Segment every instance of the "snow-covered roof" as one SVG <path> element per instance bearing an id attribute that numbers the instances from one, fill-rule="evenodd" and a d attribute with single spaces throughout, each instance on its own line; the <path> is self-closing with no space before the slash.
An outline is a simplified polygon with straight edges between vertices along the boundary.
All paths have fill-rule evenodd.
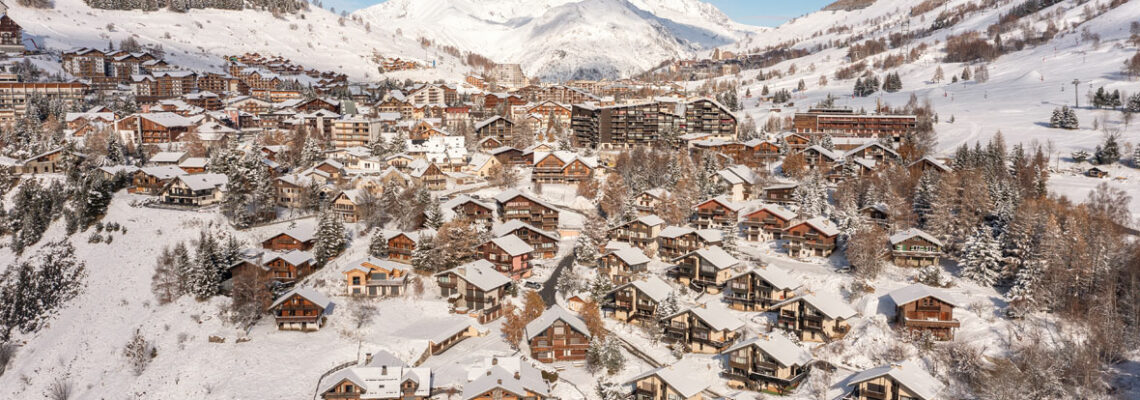
<path id="1" fill-rule="evenodd" d="M 805 366 L 811 362 L 813 358 L 810 353 L 787 338 L 782 335 L 775 334 L 755 337 L 742 341 L 726 349 L 723 353 L 730 353 L 743 348 L 754 346 L 777 361 L 781 366 Z"/>
<path id="2" fill-rule="evenodd" d="M 468 203 L 472 203 L 493 211 L 497 209 L 494 204 L 488 203 L 479 199 L 476 199 L 465 194 L 461 194 L 450 200 L 442 204 L 441 205 L 441 209 L 450 210 Z"/>
<path id="3" fill-rule="evenodd" d="M 933 236 L 917 228 L 912 228 L 896 233 L 889 238 L 890 245 L 894 245 L 914 237 L 919 237 L 938 246 L 943 246 L 942 242 Z"/>
<path id="4" fill-rule="evenodd" d="M 908 166 L 909 167 L 924 162 L 926 162 L 945 172 L 949 172 L 952 170 L 949 166 L 942 162 L 930 156 L 924 156 L 924 157 L 916 161 Z"/>
<path id="5" fill-rule="evenodd" d="M 526 193 L 524 193 L 516 189 L 508 189 L 497 194 L 494 198 L 498 203 L 505 203 L 518 196 L 521 196 L 527 199 L 550 209 L 557 210 L 556 207 L 536 197 Z"/>
<path id="6" fill-rule="evenodd" d="M 924 371 L 917 364 L 909 363 L 885 365 L 866 370 L 853 375 L 848 382 L 847 386 L 853 386 L 863 382 L 885 376 L 889 377 L 924 400 L 933 399 L 942 389 L 945 385 Z"/>
<path id="7" fill-rule="evenodd" d="M 879 141 L 870 141 L 847 152 L 844 154 L 850 155 L 861 151 L 871 147 L 877 147 L 890 154 L 897 158 L 899 155 L 897 152 L 890 148 L 881 144 Z"/>
<path id="8" fill-rule="evenodd" d="M 926 297 L 932 297 L 956 307 L 960 306 L 959 299 L 942 289 L 928 286 L 920 283 L 916 283 L 909 286 L 892 291 L 888 295 L 897 306 L 901 306 Z"/>
<path id="9" fill-rule="evenodd" d="M 479 122 L 475 124 L 474 129 L 479 130 L 485 127 L 498 120 L 505 120 L 508 124 L 512 122 L 498 115 L 494 115 L 494 116 Z"/>
<path id="10" fill-rule="evenodd" d="M 512 257 L 530 253 L 535 249 L 514 234 L 503 236 L 489 240 Z"/>
<path id="11" fill-rule="evenodd" d="M 792 290 L 802 286 L 802 283 L 783 269 L 775 266 L 763 266 L 750 269 L 731 278 L 735 279 L 742 276 L 750 274 L 754 274 L 770 284 L 777 289 L 788 290 Z"/>
<path id="12" fill-rule="evenodd" d="M 138 170 L 142 173 L 163 180 L 171 179 L 175 177 L 187 174 L 186 171 L 176 166 L 168 166 L 144 167 Z"/>
<path id="13" fill-rule="evenodd" d="M 840 232 L 837 226 L 829 220 L 823 217 L 814 217 L 816 218 L 809 219 L 802 222 L 800 224 L 807 224 L 822 234 L 829 236 L 834 236 L 839 234 Z M 796 224 L 791 227 L 800 225 Z"/>
<path id="14" fill-rule="evenodd" d="M 182 181 L 189 189 L 197 191 L 198 190 L 206 190 L 218 188 L 227 184 L 228 182 L 228 178 L 225 174 L 209 173 L 203 173 L 205 174 L 181 175 L 176 177 L 175 179 Z"/>
<path id="15" fill-rule="evenodd" d="M 269 308 L 271 309 L 276 307 L 293 296 L 298 295 L 319 307 L 326 310 L 332 303 L 330 299 L 322 293 L 312 288 L 306 287 L 298 287 L 293 289 L 276 299 Z"/>
<path id="16" fill-rule="evenodd" d="M 159 112 L 157 113 L 150 113 L 136 114 L 141 118 L 143 118 L 162 126 L 169 128 L 176 127 L 189 127 L 193 125 L 194 121 L 186 117 L 170 112 Z"/>
<path id="17" fill-rule="evenodd" d="M 778 308 L 788 304 L 803 301 L 818 310 L 829 318 L 836 319 L 847 319 L 855 316 L 857 312 L 847 304 L 840 299 L 831 295 L 819 295 L 812 293 L 800 295 L 776 304 L 771 308 Z"/>
<path id="18" fill-rule="evenodd" d="M 727 269 L 743 263 L 719 246 L 714 245 L 710 247 L 696 250 L 682 256 L 676 258 L 674 261 L 683 259 L 692 255 L 696 255 L 715 267 L 719 270 Z"/>
<path id="19" fill-rule="evenodd" d="M 715 202 L 720 204 L 726 208 L 732 211 L 738 211 L 743 208 L 744 204 L 732 202 L 727 196 L 723 195 L 709 199 L 697 204 L 694 208 L 698 207 L 709 202 Z"/>
<path id="20" fill-rule="evenodd" d="M 520 398 L 525 397 L 527 391 L 533 392 L 547 398 L 550 394 L 550 387 L 543 378 L 541 372 L 520 358 L 521 357 L 493 357 L 484 360 L 483 365 L 479 365 L 469 371 L 469 382 L 463 387 L 462 400 L 469 400 L 479 396 L 495 388 L 500 388 L 515 394 Z"/>
<path id="21" fill-rule="evenodd" d="M 775 216 L 786 221 L 790 221 L 796 217 L 796 213 L 779 205 L 771 204 L 765 204 L 760 207 L 741 216 L 741 219 L 745 219 L 749 215 L 762 211 L 766 211 Z"/>
<path id="22" fill-rule="evenodd" d="M 821 156 L 826 157 L 833 161 L 837 160 L 841 158 L 841 154 L 837 152 L 830 150 L 818 145 L 813 145 L 804 150 L 803 152 L 814 151 L 820 154 Z"/>
<path id="23" fill-rule="evenodd" d="M 632 286 L 647 296 L 652 300 L 656 302 L 661 302 L 668 298 L 671 293 L 673 293 L 673 288 L 666 282 L 655 275 L 648 275 L 648 276 L 615 288 L 611 293 L 624 288 L 628 286 Z"/>
<path id="24" fill-rule="evenodd" d="M 152 156 L 149 160 L 152 163 L 164 163 L 171 164 L 180 162 L 188 154 L 185 152 L 159 152 Z"/>
<path id="25" fill-rule="evenodd" d="M 527 341 L 541 334 L 555 322 L 560 320 L 564 322 L 574 329 L 586 336 L 591 337 L 590 332 L 588 327 L 583 320 L 564 308 L 560 305 L 554 305 L 548 309 L 540 316 L 526 325 L 526 329 Z"/>
<path id="26" fill-rule="evenodd" d="M 342 272 L 346 272 L 354 270 L 360 270 L 366 272 L 370 272 L 374 269 L 377 268 L 389 271 L 397 270 L 404 271 L 408 271 L 408 266 L 404 264 L 399 263 L 389 260 L 368 256 L 346 264 L 346 267 L 342 269 Z"/>
<path id="27" fill-rule="evenodd" d="M 266 260 L 271 262 L 276 259 L 280 259 L 291 265 L 301 265 L 307 263 L 312 263 L 316 261 L 312 253 L 307 251 L 293 250 L 285 253 L 277 253 Z"/>
<path id="28" fill-rule="evenodd" d="M 552 233 L 540 229 L 521 220 L 510 220 L 499 225 L 496 225 L 491 228 L 491 232 L 493 236 L 503 236 L 508 235 L 520 228 L 526 228 L 549 238 L 557 240 L 558 236 Z"/>
<path id="29" fill-rule="evenodd" d="M 654 375 L 669 386 L 676 390 L 684 398 L 690 398 L 698 394 L 710 386 L 709 385 L 713 382 L 693 372 L 698 371 L 706 366 L 698 365 L 694 358 L 685 358 L 672 365 L 651 370 L 636 376 L 628 382 L 633 383 Z"/>
<path id="30" fill-rule="evenodd" d="M 208 159 L 203 157 L 192 157 L 185 159 L 181 164 L 180 162 L 179 167 L 186 168 L 205 168 L 208 163 Z"/>
<path id="31" fill-rule="evenodd" d="M 437 274 L 438 275 L 453 273 L 462 279 L 484 291 L 488 291 L 509 284 L 512 280 L 496 270 L 491 262 L 486 260 L 476 260 Z"/>
<path id="32" fill-rule="evenodd" d="M 695 316 L 706 323 L 712 328 L 716 330 L 727 330 L 732 331 L 740 329 L 744 326 L 744 322 L 738 318 L 731 312 L 722 308 L 708 308 L 707 306 L 702 308 L 701 307 L 688 309 Z"/>
<path id="33" fill-rule="evenodd" d="M 359 396 L 360 400 L 387 399 L 403 398 L 401 383 L 411 380 L 418 384 L 415 392 L 415 396 L 425 398 L 430 396 L 431 386 L 431 369 L 426 367 L 414 368 L 408 368 L 401 366 L 382 366 L 352 367 L 335 372 L 322 380 L 322 384 L 317 392 L 324 393 L 332 389 L 341 382 L 348 380 L 363 390 Z"/>
<path id="34" fill-rule="evenodd" d="M 613 254 L 623 261 L 625 263 L 629 265 L 638 265 L 647 263 L 651 261 L 639 248 L 626 248 L 610 251 L 609 254 Z"/>
<path id="35" fill-rule="evenodd" d="M 658 235 L 659 237 L 666 238 L 675 238 L 683 236 L 694 232 L 695 230 L 691 228 L 679 226 L 666 226 Z"/>

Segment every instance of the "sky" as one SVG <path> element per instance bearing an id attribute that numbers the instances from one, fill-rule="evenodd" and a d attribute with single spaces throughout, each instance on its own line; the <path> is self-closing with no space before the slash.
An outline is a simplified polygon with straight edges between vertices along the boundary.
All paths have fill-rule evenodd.
<path id="1" fill-rule="evenodd" d="M 835 0 L 704 0 L 715 5 L 735 21 L 751 25 L 770 26 L 776 26 L 792 18 L 820 9 Z M 322 0 L 325 7 L 334 7 L 338 12 L 342 10 L 352 11 L 385 1 L 383 0 Z"/>

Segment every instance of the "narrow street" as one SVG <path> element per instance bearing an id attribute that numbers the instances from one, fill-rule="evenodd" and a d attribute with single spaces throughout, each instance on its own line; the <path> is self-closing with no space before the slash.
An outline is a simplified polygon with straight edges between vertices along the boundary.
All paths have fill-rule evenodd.
<path id="1" fill-rule="evenodd" d="M 556 304 L 556 284 L 564 269 L 571 268 L 577 258 L 572 252 L 560 260 L 556 268 L 551 274 L 547 281 L 543 285 L 539 292 L 540 295 L 547 305 L 551 305 Z"/>

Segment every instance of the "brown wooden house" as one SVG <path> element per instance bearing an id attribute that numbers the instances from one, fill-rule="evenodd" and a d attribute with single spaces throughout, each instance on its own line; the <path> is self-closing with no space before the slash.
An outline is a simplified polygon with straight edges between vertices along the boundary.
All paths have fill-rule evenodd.
<path id="1" fill-rule="evenodd" d="M 598 273 L 608 278 L 616 285 L 622 285 L 630 282 L 639 275 L 647 272 L 650 259 L 641 250 L 634 248 L 625 248 L 627 249 L 613 250 L 603 254 L 598 260 L 599 268 Z"/>
<path id="2" fill-rule="evenodd" d="M 498 214 L 504 221 L 519 220 L 535 226 L 543 230 L 552 231 L 558 229 L 559 211 L 555 207 L 543 201 L 514 189 L 509 189 L 494 197 L 498 205 Z"/>
<path id="3" fill-rule="evenodd" d="M 952 340 L 954 336 L 954 331 L 961 326 L 960 321 L 953 317 L 954 308 L 960 305 L 959 300 L 943 290 L 920 284 L 914 284 L 891 292 L 887 295 L 896 304 L 896 311 L 895 322 L 899 328 L 914 333 L 928 332 L 939 340 Z"/>
<path id="4" fill-rule="evenodd" d="M 591 336 L 586 324 L 583 320 L 559 305 L 554 305 L 545 311 L 541 316 L 527 324 L 525 329 L 527 340 L 531 355 L 535 360 L 545 363 L 568 361 L 584 361 Z"/>
<path id="5" fill-rule="evenodd" d="M 277 299 L 270 305 L 269 310 L 274 316 L 279 330 L 290 330 L 313 331 L 319 330 L 324 324 L 327 318 L 326 314 L 332 307 L 334 303 L 323 294 L 311 288 L 299 287 L 288 292 Z"/>
<path id="6" fill-rule="evenodd" d="M 701 229 L 719 228 L 723 226 L 737 224 L 739 211 L 744 207 L 740 204 L 732 202 L 725 196 L 720 196 L 705 201 L 694 206 L 694 212 L 691 217 L 691 222 L 696 226 Z"/>
<path id="7" fill-rule="evenodd" d="M 603 314 L 622 322 L 644 324 L 656 324 L 661 316 L 657 311 L 660 304 L 667 301 L 669 297 L 673 295 L 673 289 L 669 284 L 654 275 L 649 275 L 643 278 L 618 286 L 607 294 L 602 306 Z"/>
<path id="8" fill-rule="evenodd" d="M 144 167 L 132 174 L 132 187 L 129 191 L 132 193 L 155 196 L 161 195 L 164 189 L 172 180 L 178 176 L 186 174 L 184 170 L 174 166 L 158 166 L 154 167 Z"/>
<path id="9" fill-rule="evenodd" d="M 890 255 L 893 263 L 899 266 L 907 266 L 918 267 L 930 265 L 937 265 L 943 248 L 942 242 L 933 236 L 919 229 L 913 228 L 894 234 L 889 238 L 890 250 Z"/>
<path id="10" fill-rule="evenodd" d="M 707 248 L 699 249 L 677 258 L 672 261 L 678 264 L 670 272 L 681 284 L 689 286 L 697 290 L 704 290 L 710 293 L 717 293 L 734 273 L 734 269 L 744 268 L 744 263 L 734 257 L 717 245 Z"/>
<path id="11" fill-rule="evenodd" d="M 827 257 L 835 250 L 837 237 L 839 233 L 838 228 L 828 220 L 821 217 L 811 219 L 791 224 L 781 236 L 788 241 L 785 245 L 789 255 L 796 258 L 819 257 Z"/>
<path id="12" fill-rule="evenodd" d="M 436 231 L 430 228 L 426 228 L 418 231 L 408 232 L 400 232 L 393 235 L 388 238 L 388 258 L 393 261 L 407 264 L 411 264 L 412 253 L 421 241 L 435 236 Z"/>
<path id="13" fill-rule="evenodd" d="M 841 300 L 832 296 L 809 293 L 804 295 L 795 297 L 773 305 L 771 309 L 777 313 L 777 327 L 795 333 L 802 341 L 819 342 L 829 341 L 841 338 L 847 334 L 850 329 L 848 321 L 857 315 L 856 311 Z"/>
<path id="14" fill-rule="evenodd" d="M 918 365 L 911 363 L 885 365 L 860 372 L 851 376 L 847 381 L 846 386 L 851 388 L 843 398 L 845 400 L 933 400 L 939 398 L 938 394 L 945 385 L 924 371 Z"/>
<path id="15" fill-rule="evenodd" d="M 297 227 L 282 232 L 270 237 L 262 242 L 262 247 L 266 249 L 277 251 L 299 250 L 306 251 L 311 250 L 315 242 L 315 231 L 311 228 L 303 228 Z"/>
<path id="16" fill-rule="evenodd" d="M 643 250 L 647 250 L 651 251 L 656 250 L 658 236 L 665 225 L 665 221 L 656 215 L 649 215 L 640 217 L 610 229 L 610 236 L 612 240 L 626 243 Z"/>
<path id="17" fill-rule="evenodd" d="M 799 281 L 794 278 L 782 269 L 771 266 L 757 267 L 736 275 L 727 280 L 724 293 L 724 300 L 730 308 L 742 311 L 767 311 L 772 305 L 790 298 L 794 296 L 794 290 L 802 286 Z"/>
<path id="18" fill-rule="evenodd" d="M 490 322 L 502 316 L 502 302 L 506 295 L 506 288 L 513 281 L 496 270 L 493 264 L 486 260 L 477 260 L 434 275 L 441 290 L 441 297 L 448 299 L 453 313 L 473 315 L 482 323 Z"/>
<path id="19" fill-rule="evenodd" d="M 719 353 L 727 348 L 740 338 L 745 323 L 727 310 L 716 308 L 706 308 L 698 307 L 684 310 L 663 318 L 661 322 L 665 333 L 664 337 L 666 341 L 683 345 L 687 351 L 697 353 L 714 354 Z"/>
<path id="20" fill-rule="evenodd" d="M 512 233 L 511 235 L 494 238 L 478 246 L 479 257 L 492 263 L 498 271 L 514 280 L 518 280 L 530 277 L 532 273 L 531 254 L 535 249 Z"/>
<path id="21" fill-rule="evenodd" d="M 558 235 L 537 228 L 521 220 L 509 220 L 502 224 L 492 227 L 491 234 L 495 237 L 500 237 L 509 235 L 513 235 L 518 237 L 535 249 L 531 252 L 534 258 L 543 259 L 550 259 L 555 257 L 557 253 L 560 240 Z"/>
<path id="22" fill-rule="evenodd" d="M 535 161 L 532 173 L 532 181 L 538 183 L 573 184 L 593 178 L 593 172 L 596 167 L 592 161 L 585 160 L 570 152 L 562 151 L 556 151 L 549 153 L 539 153 L 534 155 Z"/>
<path id="23" fill-rule="evenodd" d="M 813 361 L 812 354 L 782 335 L 762 335 L 739 342 L 725 351 L 725 367 L 722 377 L 726 378 L 728 385 L 735 388 L 784 394 L 794 390 L 807 376 Z"/>
<path id="24" fill-rule="evenodd" d="M 794 212 L 777 205 L 764 205 L 758 209 L 751 211 L 746 211 L 742 217 L 741 223 L 746 239 L 750 241 L 760 241 L 779 240 L 785 230 L 796 216 Z"/>
<path id="25" fill-rule="evenodd" d="M 346 294 L 353 296 L 383 297 L 390 296 L 397 296 L 405 294 L 411 270 L 405 265 L 391 261 L 369 256 L 349 263 L 343 271 L 346 281 Z"/>
<path id="26" fill-rule="evenodd" d="M 668 260 L 687 254 L 698 249 L 705 248 L 710 246 L 719 245 L 722 241 L 722 231 L 717 229 L 707 229 L 697 230 L 687 227 L 669 226 L 662 229 L 658 236 L 658 254 L 660 258 Z"/>

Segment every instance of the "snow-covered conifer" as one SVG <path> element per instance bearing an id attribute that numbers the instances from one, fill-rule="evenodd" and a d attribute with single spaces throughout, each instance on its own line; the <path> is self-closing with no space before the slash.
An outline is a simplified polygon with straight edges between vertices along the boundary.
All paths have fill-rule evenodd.
<path id="1" fill-rule="evenodd" d="M 961 272 L 964 277 L 985 286 L 993 285 L 1000 276 L 1002 269 L 1002 256 L 999 243 L 993 236 L 992 231 L 989 226 L 984 225 L 976 229 L 966 242 L 961 263 Z"/>

